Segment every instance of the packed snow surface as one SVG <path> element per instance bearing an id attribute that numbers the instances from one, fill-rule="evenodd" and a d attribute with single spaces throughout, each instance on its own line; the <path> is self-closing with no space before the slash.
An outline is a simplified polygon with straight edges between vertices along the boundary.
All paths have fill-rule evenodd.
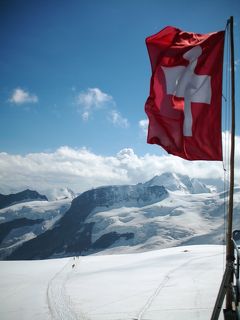
<path id="1" fill-rule="evenodd" d="M 32 319 L 39 320 L 55 319 L 62 320 L 153 320 L 184 320 L 188 319 L 205 320 L 210 318 L 224 270 L 224 264 L 225 247 L 214 245 L 178 247 L 142 253 L 111 255 L 96 255 L 37 261 L 0 261 L 0 319 L 4 320 L 23 319 L 28 320 Z"/>

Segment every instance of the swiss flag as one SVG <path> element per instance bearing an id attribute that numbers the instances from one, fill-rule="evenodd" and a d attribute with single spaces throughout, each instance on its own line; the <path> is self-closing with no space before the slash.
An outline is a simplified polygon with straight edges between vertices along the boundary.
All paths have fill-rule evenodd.
<path id="1" fill-rule="evenodd" d="M 224 31 L 207 34 L 200 34 L 185 32 L 173 27 L 167 27 L 155 35 L 146 38 L 146 43 L 151 63 L 152 73 L 150 88 L 150 94 L 145 105 L 145 110 L 149 119 L 148 137 L 147 142 L 151 144 L 157 144 L 163 147 L 169 153 L 190 160 L 222 160 L 221 117 L 222 85 L 222 73 L 224 42 Z"/>

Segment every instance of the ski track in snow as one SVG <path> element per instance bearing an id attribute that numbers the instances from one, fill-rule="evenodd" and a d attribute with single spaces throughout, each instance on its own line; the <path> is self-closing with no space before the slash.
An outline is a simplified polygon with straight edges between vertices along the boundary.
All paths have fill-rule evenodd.
<path id="1" fill-rule="evenodd" d="M 202 258 L 204 257 L 199 258 L 199 257 L 192 258 L 171 270 L 166 274 L 164 278 L 158 286 L 156 290 L 154 291 L 153 295 L 151 295 L 141 310 L 138 314 L 137 317 L 133 318 L 133 320 L 144 320 L 143 317 L 147 311 L 150 307 L 155 298 L 156 298 L 163 288 L 164 288 L 171 278 L 171 275 L 175 273 L 173 272 L 179 271 L 180 268 L 184 267 L 193 261 L 200 259 L 205 259 L 209 256 Z M 211 256 L 208 257 L 212 257 L 212 254 Z M 197 296 L 199 293 L 198 291 Z"/>
<path id="2" fill-rule="evenodd" d="M 57 320 L 89 320 L 91 319 L 85 315 L 87 314 L 76 314 L 71 306 L 71 302 L 70 298 L 66 293 L 66 283 L 71 276 L 72 272 L 74 272 L 74 269 L 78 267 L 78 261 L 70 258 L 64 267 L 54 275 L 54 277 L 49 281 L 47 289 L 47 299 L 48 305 L 52 319 Z M 150 308 L 154 300 L 164 288 L 171 279 L 173 274 L 192 262 L 201 259 L 205 259 L 208 257 L 212 257 L 213 255 L 203 257 L 197 257 L 191 258 L 187 261 L 175 267 L 166 274 L 163 279 L 159 284 L 156 289 L 143 306 L 141 310 L 138 312 L 137 316 L 132 319 L 136 320 L 143 320 L 146 313 Z M 74 263 L 75 267 L 71 268 Z M 197 292 L 197 296 L 200 294 Z"/>
<path id="3" fill-rule="evenodd" d="M 163 280 L 159 285 L 158 287 L 150 298 L 149 298 L 144 306 L 138 315 L 136 319 L 135 317 L 134 320 L 141 320 L 144 318 L 142 318 L 143 316 L 150 307 L 153 301 L 158 295 L 162 289 L 163 288 L 164 288 L 167 283 L 168 282 L 170 278 L 170 274 L 172 272 L 169 272 L 169 274 L 166 275 Z"/>
<path id="4" fill-rule="evenodd" d="M 71 307 L 71 302 L 70 297 L 66 295 L 65 285 L 70 275 L 73 270 L 72 265 L 74 260 L 70 259 L 66 264 L 60 271 L 56 273 L 54 277 L 49 281 L 47 289 L 47 298 L 48 306 L 53 320 L 75 320 L 80 319 L 85 320 L 84 316 L 80 318 L 76 315 Z"/>

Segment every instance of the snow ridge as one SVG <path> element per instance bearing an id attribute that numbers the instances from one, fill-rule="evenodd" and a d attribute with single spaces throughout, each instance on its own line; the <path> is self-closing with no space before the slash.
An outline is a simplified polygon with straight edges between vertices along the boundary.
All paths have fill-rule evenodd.
<path id="1" fill-rule="evenodd" d="M 164 186 L 167 190 L 172 191 L 180 191 L 185 193 L 194 194 L 207 193 L 211 192 L 210 188 L 203 183 L 198 180 L 199 179 L 192 178 L 192 179 L 186 175 L 182 175 L 169 172 L 160 175 L 154 176 L 151 180 L 147 181 L 144 185 L 149 187 L 150 186 Z"/>

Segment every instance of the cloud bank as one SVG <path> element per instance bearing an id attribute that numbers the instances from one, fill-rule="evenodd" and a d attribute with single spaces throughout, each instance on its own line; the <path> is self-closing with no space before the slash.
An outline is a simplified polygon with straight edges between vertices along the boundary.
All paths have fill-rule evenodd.
<path id="1" fill-rule="evenodd" d="M 144 182 L 150 179 L 154 176 L 166 172 L 173 172 L 189 176 L 193 178 L 208 179 L 223 179 L 224 173 L 222 162 L 200 161 L 187 161 L 175 156 L 167 155 L 160 156 L 152 154 L 146 154 L 142 156 L 138 156 L 133 149 L 127 148 L 119 151 L 116 155 L 108 156 L 104 156 L 96 154 L 85 148 L 74 149 L 67 146 L 63 146 L 52 152 L 31 153 L 24 155 L 17 155 L 4 152 L 0 153 L 0 193 L 6 194 L 21 191 L 27 188 L 33 189 L 48 195 L 53 195 L 57 190 L 62 189 L 69 188 L 78 193 L 100 186 L 117 184 L 134 184 Z M 235 171 L 235 180 L 239 185 L 240 172 L 239 168 L 240 158 L 240 136 L 236 137 L 236 154 L 235 161 L 237 167 Z M 228 133 L 223 133 L 224 150 L 230 151 L 227 143 L 230 137 Z M 229 161 L 225 160 L 224 165 L 226 177 L 229 173 Z"/>
<path id="2" fill-rule="evenodd" d="M 94 153 L 85 148 L 75 149 L 65 146 L 63 146 L 52 152 L 31 153 L 24 155 L 17 155 L 0 152 L 0 182 L 1 180 L 0 192 L 5 194 L 20 191 L 26 188 L 30 188 L 49 195 L 56 189 L 69 187 L 76 192 L 82 192 L 99 186 L 117 184 L 134 184 L 147 181 L 156 175 L 169 171 L 204 179 L 212 178 L 223 179 L 223 166 L 221 162 L 187 161 L 180 158 L 168 155 L 161 156 L 146 154 L 143 156 L 138 156 L 131 148 L 126 148 L 120 151 L 116 155 L 110 156 L 102 156 Z M 235 163 L 239 163 L 240 137 L 236 138 L 236 149 L 238 152 Z M 239 170 L 236 170 L 236 181 L 239 180 Z"/>

